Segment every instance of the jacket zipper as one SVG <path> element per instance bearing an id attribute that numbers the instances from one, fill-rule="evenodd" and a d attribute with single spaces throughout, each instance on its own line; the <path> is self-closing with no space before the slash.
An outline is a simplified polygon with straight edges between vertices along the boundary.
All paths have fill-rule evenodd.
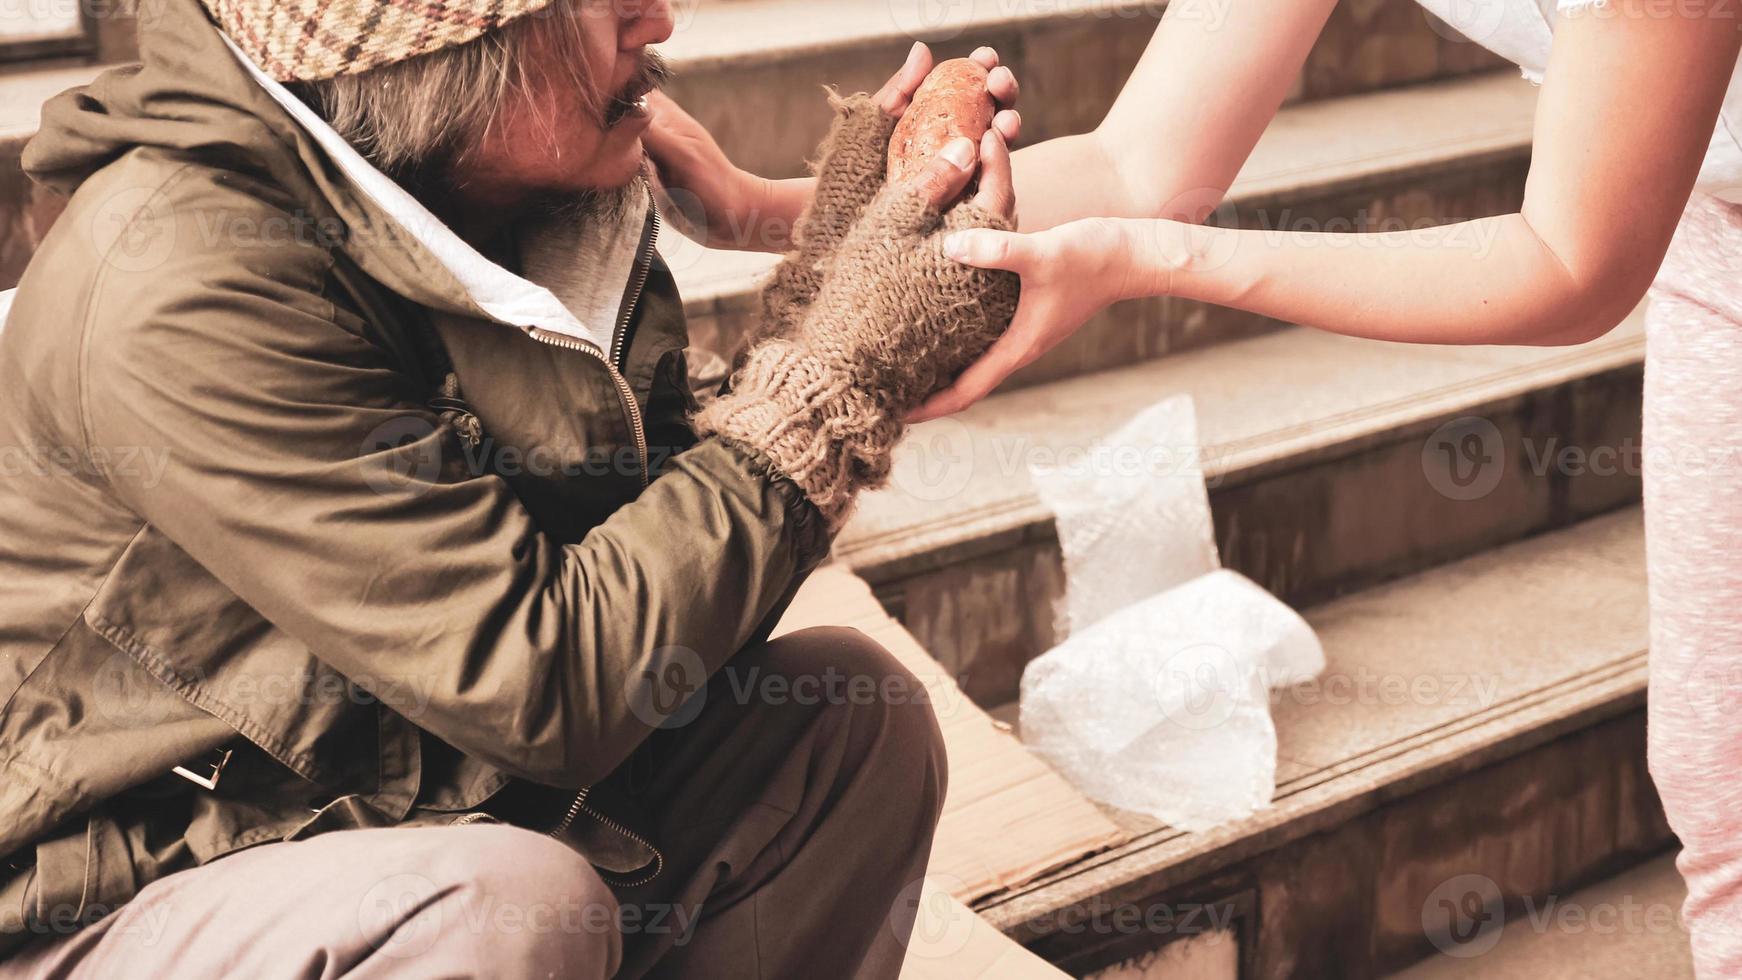
<path id="1" fill-rule="evenodd" d="M 626 344 L 628 324 L 645 286 L 650 273 L 652 255 L 660 232 L 661 216 L 656 206 L 650 206 L 649 229 L 638 254 L 630 292 L 621 310 L 613 335 L 611 358 L 620 370 L 626 370 Z"/>
<path id="2" fill-rule="evenodd" d="M 600 351 L 596 345 L 539 327 L 531 327 L 529 333 L 539 341 L 566 349 L 581 351 L 598 359 L 604 364 L 617 388 L 619 396 L 630 422 L 639 464 L 641 484 L 644 489 L 650 484 L 650 477 L 647 460 L 648 452 L 643 417 L 631 387 L 622 373 L 621 360 L 626 354 L 624 341 L 629 320 L 639 300 L 649 276 L 652 256 L 660 228 L 660 215 L 655 206 L 650 215 L 650 229 L 638 253 L 630 291 L 613 332 L 611 349 L 608 353 Z"/>
<path id="3" fill-rule="evenodd" d="M 651 209 L 648 232 L 637 255 L 631 287 L 614 329 L 610 352 L 604 353 L 592 344 L 537 327 L 530 330 L 534 339 L 566 349 L 583 351 L 599 359 L 607 369 L 618 390 L 619 396 L 630 422 L 640 469 L 641 486 L 644 490 L 650 483 L 646 437 L 643 416 L 632 389 L 624 376 L 627 327 L 641 296 L 650 273 L 652 256 L 660 229 L 660 215 L 656 206 Z M 614 882 L 620 887 L 639 885 L 656 878 L 663 866 L 663 854 L 646 839 L 586 805 L 591 787 L 584 787 L 577 793 L 557 827 L 550 832 L 551 838 L 560 839 L 583 813 L 648 849 L 654 856 L 653 869 L 639 879 Z"/>
<path id="4" fill-rule="evenodd" d="M 643 420 L 640 408 L 626 379 L 610 358 L 593 344 L 538 327 L 533 327 L 528 331 L 534 339 L 561 348 L 583 352 L 599 360 L 606 368 L 618 391 L 620 401 L 630 422 L 639 464 L 641 485 L 644 489 L 651 483 L 647 463 L 647 447 Z"/>
<path id="5" fill-rule="evenodd" d="M 586 786 L 578 792 L 561 821 L 548 835 L 559 841 L 583 812 L 602 825 L 621 834 L 647 849 L 653 856 L 652 868 L 645 875 L 629 880 L 618 879 L 611 882 L 619 887 L 630 887 L 643 884 L 656 878 L 663 869 L 663 855 L 649 840 L 585 804 L 591 788 Z"/>

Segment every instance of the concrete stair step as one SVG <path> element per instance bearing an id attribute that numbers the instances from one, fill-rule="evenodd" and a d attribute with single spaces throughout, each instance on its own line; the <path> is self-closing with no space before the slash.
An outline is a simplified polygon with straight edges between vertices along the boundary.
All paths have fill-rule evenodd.
<path id="1" fill-rule="evenodd" d="M 1275 231 L 1400 230 L 1507 212 L 1520 205 L 1527 170 L 1536 90 L 1512 71 L 1489 73 L 1403 89 L 1286 106 L 1261 140 L 1215 219 L 1217 223 Z M 1097 371 L 1276 329 L 1278 322 L 1230 309 L 1172 299 L 1121 302 L 1085 325 L 1075 336 L 1006 383 L 1011 388 Z M 701 248 L 675 232 L 666 233 L 661 246 L 683 290 L 693 344 L 722 354 L 730 352 L 761 312 L 757 289 L 778 258 L 767 254 Z M 801 98 L 822 104 L 814 89 L 805 89 Z M 1046 96 L 1032 89 L 1037 103 Z"/>
<path id="2" fill-rule="evenodd" d="M 977 905 L 985 919 L 1071 974 L 1153 978 L 1334 977 L 1356 980 L 1384 976 L 1457 944 L 1471 924 L 1444 918 L 1474 887 L 1513 910 L 1548 908 L 1547 901 L 1661 853 L 1673 843 L 1646 771 L 1644 728 L 1647 622 L 1642 520 L 1638 508 L 1629 508 L 1317 606 L 1306 613 L 1326 646 L 1328 669 L 1317 681 L 1275 693 L 1272 703 L 1278 736 L 1278 788 L 1273 806 L 1209 833 L 1185 834 L 1133 814 L 1114 813 L 1133 840 Z M 1539 970 L 1540 976 L 1611 975 Z M 1496 976 L 1484 958 L 1473 975 Z"/>
<path id="3" fill-rule="evenodd" d="M 1157 0 L 1058 0 L 1036 6 L 1003 0 L 834 0 L 823 8 L 803 0 L 732 0 L 720 3 L 678 0 L 675 36 L 662 48 L 681 72 L 672 92 L 715 132 L 736 161 L 768 176 L 797 174 L 827 125 L 819 85 L 872 90 L 896 67 L 915 38 L 934 42 L 940 58 L 963 54 L 982 43 L 996 44 L 1022 76 L 1030 94 L 1023 107 L 1030 140 L 1085 130 L 1097 121 L 1128 75 L 1166 4 Z M 1365 0 L 1338 6 L 1294 90 L 1297 100 L 1332 97 L 1499 68 L 1503 62 L 1421 11 L 1413 0 Z M 18 152 L 35 129 L 42 100 L 92 77 L 105 66 L 67 66 L 59 62 L 0 73 L 0 289 L 12 286 L 60 206 L 31 190 L 18 168 Z M 132 18 L 125 16 L 105 31 L 100 53 L 107 58 L 132 57 Z M 1226 0 L 1173 0 L 1186 6 L 1177 16 L 1225 18 Z"/>
<path id="4" fill-rule="evenodd" d="M 1294 328 L 1124 368 L 997 395 L 955 417 L 918 425 L 897 453 L 890 487 L 867 495 L 836 544 L 836 555 L 872 584 L 881 599 L 931 653 L 955 672 L 972 698 L 989 706 L 1013 700 L 1023 665 L 1054 644 L 1054 607 L 1065 585 L 1052 516 L 1034 494 L 1028 463 L 1068 465 L 1147 406 L 1176 393 L 1193 396 L 1221 561 L 1298 607 L 1599 514 L 1637 500 L 1643 340 L 1637 316 L 1609 335 L 1582 347 L 1542 349 L 1429 347 L 1380 344 Z"/>
<path id="5" fill-rule="evenodd" d="M 679 71 L 671 92 L 714 133 L 735 161 L 767 177 L 797 175 L 826 127 L 827 115 L 817 91 L 825 83 L 847 91 L 876 89 L 896 69 L 915 40 L 928 41 L 940 58 L 965 55 L 979 45 L 992 44 L 1017 71 L 1028 94 L 1022 109 L 1031 140 L 1085 131 L 1099 122 L 1146 45 L 1167 3 L 1150 0 L 1057 0 L 1033 5 L 997 0 L 833 0 L 824 7 L 804 0 L 734 0 L 722 3 L 679 0 L 674 37 L 661 47 Z M 1451 77 L 1501 66 L 1505 63 L 1428 16 L 1411 0 L 1368 0 L 1339 5 L 1314 49 L 1293 94 L 1298 99 L 1332 97 Z M 1172 0 L 1176 16 L 1225 21 L 1228 6 L 1221 0 Z"/>
<path id="6" fill-rule="evenodd" d="M 1578 977 L 1587 980 L 1690 980 L 1694 976 L 1688 937 L 1679 912 L 1687 890 L 1669 853 L 1563 897 L 1551 896 L 1532 903 L 1522 914 L 1504 921 L 1497 916 L 1470 925 L 1468 940 L 1393 976 L 1392 980 L 1539 980 L 1546 977 Z"/>

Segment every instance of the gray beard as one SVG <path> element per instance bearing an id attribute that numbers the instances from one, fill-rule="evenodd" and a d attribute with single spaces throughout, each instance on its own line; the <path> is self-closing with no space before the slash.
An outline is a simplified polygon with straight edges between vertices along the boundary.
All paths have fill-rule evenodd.
<path id="1" fill-rule="evenodd" d="M 642 199 L 642 192 L 649 187 L 648 165 L 644 160 L 640 172 L 628 183 L 616 188 L 588 189 L 583 191 L 535 197 L 530 203 L 530 213 L 535 216 L 585 223 L 601 222 L 614 224 L 623 220 L 631 203 Z"/>

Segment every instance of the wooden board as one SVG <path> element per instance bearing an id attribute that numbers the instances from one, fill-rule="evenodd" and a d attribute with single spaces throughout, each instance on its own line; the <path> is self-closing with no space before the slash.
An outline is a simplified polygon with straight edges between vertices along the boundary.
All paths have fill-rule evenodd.
<path id="1" fill-rule="evenodd" d="M 1023 884 L 1047 871 L 1126 840 L 1125 834 L 1047 765 L 1026 751 L 1016 738 L 964 695 L 946 668 L 928 655 L 905 629 L 885 612 L 865 582 L 843 566 L 832 564 L 817 570 L 802 588 L 775 631 L 776 635 L 811 626 L 836 625 L 856 628 L 881 643 L 925 683 L 940 722 L 949 758 L 949 787 L 927 874 L 932 883 L 964 903 Z"/>

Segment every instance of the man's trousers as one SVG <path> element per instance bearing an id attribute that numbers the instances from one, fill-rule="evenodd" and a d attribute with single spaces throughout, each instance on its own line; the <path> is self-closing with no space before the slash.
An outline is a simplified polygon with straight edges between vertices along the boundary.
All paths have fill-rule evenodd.
<path id="1" fill-rule="evenodd" d="M 258 846 L 152 883 L 118 912 L 70 936 L 44 938 L 0 966 L 0 980 L 29 977 L 325 978 L 332 977 L 894 977 L 898 974 L 946 784 L 942 739 L 922 685 L 879 645 L 852 629 L 804 630 L 742 651 L 605 782 L 610 794 L 632 805 L 640 829 L 660 851 L 663 865 L 654 879 L 634 886 L 611 886 L 579 853 L 543 834 L 498 823 L 341 831 L 297 841 Z"/>

